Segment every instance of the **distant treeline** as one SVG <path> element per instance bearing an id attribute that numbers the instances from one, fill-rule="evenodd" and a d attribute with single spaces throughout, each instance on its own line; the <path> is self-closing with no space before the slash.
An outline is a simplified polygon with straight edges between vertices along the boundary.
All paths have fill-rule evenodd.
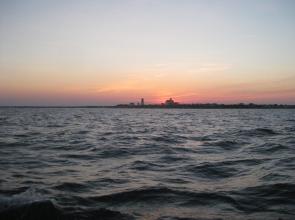
<path id="1" fill-rule="evenodd" d="M 0 108 L 139 108 L 137 109 L 145 108 L 149 109 L 156 108 L 166 108 L 187 109 L 295 109 L 295 105 L 277 104 L 252 104 L 254 103 L 246 104 L 242 103 L 238 104 L 224 104 L 210 103 L 207 103 L 203 104 L 175 104 L 171 105 L 163 104 L 156 104 L 140 105 L 120 104 L 113 106 L 101 106 L 97 105 L 85 106 L 0 106 Z"/>
<path id="2" fill-rule="evenodd" d="M 242 103 L 236 104 L 223 104 L 211 103 L 208 103 L 204 104 L 178 104 L 172 105 L 158 104 L 142 105 L 138 105 L 120 104 L 112 107 L 117 108 L 166 108 L 195 109 L 232 109 L 230 108 L 239 109 L 295 109 L 295 105 L 272 104 L 252 104 L 254 103 L 246 104 Z"/>

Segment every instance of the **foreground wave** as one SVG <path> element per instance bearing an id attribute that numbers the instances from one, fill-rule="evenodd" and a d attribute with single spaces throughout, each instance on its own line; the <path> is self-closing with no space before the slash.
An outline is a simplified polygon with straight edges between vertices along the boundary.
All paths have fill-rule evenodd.
<path id="1" fill-rule="evenodd" d="M 73 213 L 67 213 L 56 207 L 52 202 L 48 201 L 43 201 L 41 202 L 36 202 L 29 204 L 24 205 L 17 207 L 10 208 L 1 212 L 0 217 L 1 220 L 16 220 L 20 219 L 37 220 L 64 220 L 83 219 L 88 220 L 92 219 L 111 220 L 120 220 L 118 219 L 125 220 L 134 219 L 133 217 L 126 214 L 123 214 L 117 211 L 112 211 L 105 209 L 101 209 L 84 211 L 80 211 Z"/>

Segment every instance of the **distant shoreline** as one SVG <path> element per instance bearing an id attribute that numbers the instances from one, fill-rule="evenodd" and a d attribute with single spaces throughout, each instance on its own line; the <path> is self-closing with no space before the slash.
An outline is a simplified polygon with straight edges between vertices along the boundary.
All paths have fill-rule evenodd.
<path id="1" fill-rule="evenodd" d="M 172 106 L 166 105 L 160 105 L 156 104 L 152 105 L 153 104 L 149 105 L 143 105 L 145 106 L 137 105 L 132 106 L 128 105 L 124 105 L 106 106 L 91 106 L 93 105 L 85 106 L 0 106 L 0 108 L 102 108 L 123 109 L 295 109 L 295 105 L 273 104 L 259 105 L 261 104 L 186 104 L 170 105 Z"/>

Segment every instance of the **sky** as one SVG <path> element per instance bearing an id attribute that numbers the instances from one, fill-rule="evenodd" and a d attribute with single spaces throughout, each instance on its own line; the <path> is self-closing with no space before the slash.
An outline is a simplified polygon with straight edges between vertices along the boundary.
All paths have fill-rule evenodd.
<path id="1" fill-rule="evenodd" d="M 171 97 L 176 101 L 183 103 L 237 103 L 241 102 L 295 104 L 295 0 L 46 0 L 0 0 L 0 105 L 111 105 L 121 103 L 136 102 L 145 97 L 145 103 L 160 103 Z"/>

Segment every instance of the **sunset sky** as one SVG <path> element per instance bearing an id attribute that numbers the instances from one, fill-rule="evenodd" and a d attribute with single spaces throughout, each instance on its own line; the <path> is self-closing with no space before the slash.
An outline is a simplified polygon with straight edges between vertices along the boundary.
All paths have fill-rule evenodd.
<path id="1" fill-rule="evenodd" d="M 46 0 L 0 0 L 0 105 L 110 105 L 120 103 L 136 102 L 143 96 L 147 103 L 160 103 L 171 97 L 179 102 L 190 103 L 208 102 L 229 103 L 246 102 L 295 104 L 295 0 Z"/>

